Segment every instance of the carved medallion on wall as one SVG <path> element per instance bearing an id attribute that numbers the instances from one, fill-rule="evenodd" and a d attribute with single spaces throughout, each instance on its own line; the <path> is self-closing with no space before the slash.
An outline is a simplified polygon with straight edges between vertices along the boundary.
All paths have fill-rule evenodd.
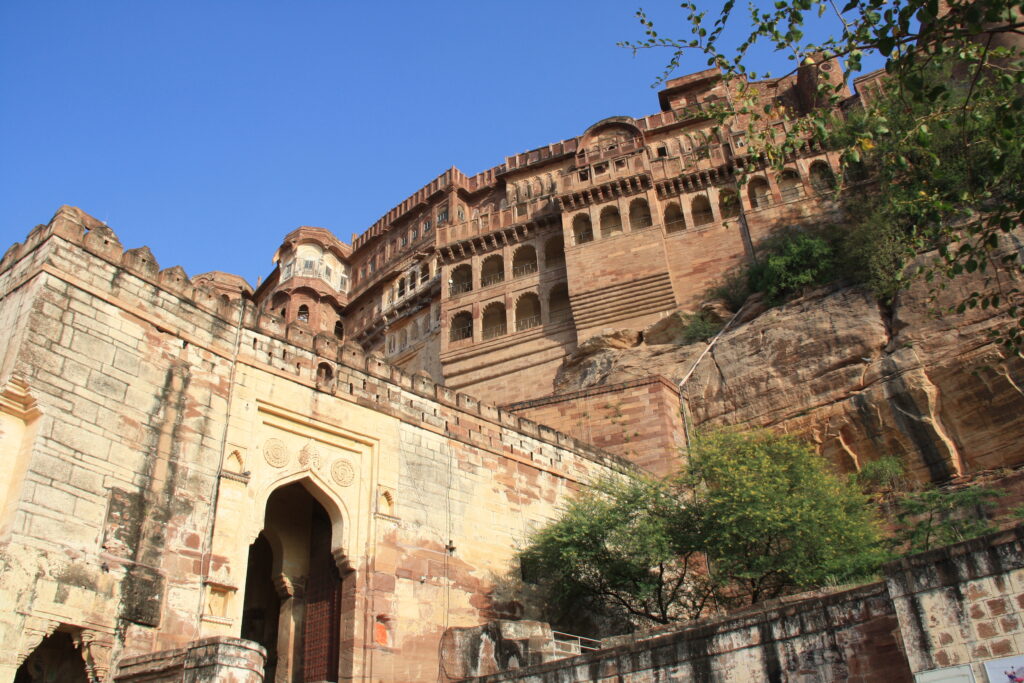
<path id="1" fill-rule="evenodd" d="M 299 462 L 302 467 L 315 470 L 320 468 L 321 460 L 318 450 L 313 442 L 309 441 L 301 450 L 299 456 Z"/>
<path id="2" fill-rule="evenodd" d="M 331 476 L 336 483 L 341 486 L 347 486 L 351 485 L 354 479 L 354 469 L 351 463 L 344 459 L 339 459 L 334 461 L 331 467 Z"/>
<path id="3" fill-rule="evenodd" d="M 266 441 L 264 445 L 263 452 L 265 459 L 271 466 L 280 468 L 285 466 L 289 460 L 289 455 L 285 445 L 280 439 L 272 438 Z"/>

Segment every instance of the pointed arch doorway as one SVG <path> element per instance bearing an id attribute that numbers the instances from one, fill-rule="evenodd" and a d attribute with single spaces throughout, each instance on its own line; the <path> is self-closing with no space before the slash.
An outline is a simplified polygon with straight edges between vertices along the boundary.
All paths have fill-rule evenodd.
<path id="1" fill-rule="evenodd" d="M 263 529 L 250 547 L 243 605 L 241 637 L 261 643 L 268 651 L 264 680 L 285 683 L 325 683 L 339 681 L 344 628 L 351 625 L 352 615 L 345 592 L 352 584 L 339 569 L 332 552 L 335 526 L 341 522 L 310 491 L 315 485 L 305 481 L 291 483 L 276 490 L 268 497 Z"/>

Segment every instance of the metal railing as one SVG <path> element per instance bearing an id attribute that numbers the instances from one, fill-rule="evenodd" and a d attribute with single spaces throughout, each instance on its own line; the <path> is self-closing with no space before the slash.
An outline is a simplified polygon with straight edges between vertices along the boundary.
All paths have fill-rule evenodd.
<path id="1" fill-rule="evenodd" d="M 468 325 L 451 328 L 450 341 L 455 342 L 467 340 L 472 338 L 472 324 Z"/>
<path id="2" fill-rule="evenodd" d="M 594 240 L 594 234 L 592 229 L 575 233 L 575 244 L 582 244 L 590 242 Z"/>
<path id="3" fill-rule="evenodd" d="M 449 290 L 449 296 L 455 296 L 455 295 L 470 291 L 472 290 L 472 282 L 464 282 L 462 283 L 451 283 Z"/>
<path id="4" fill-rule="evenodd" d="M 556 653 L 567 657 L 600 650 L 602 647 L 602 641 L 597 639 L 592 639 L 562 632 L 552 631 L 555 648 Z"/>
<path id="5" fill-rule="evenodd" d="M 481 286 L 485 287 L 505 281 L 503 272 L 482 277 L 481 282 Z"/>
<path id="6" fill-rule="evenodd" d="M 485 327 L 483 328 L 482 337 L 483 340 L 488 340 L 507 334 L 507 328 L 506 324 L 501 324 Z"/>
<path id="7" fill-rule="evenodd" d="M 522 331 L 536 327 L 541 326 L 541 319 L 540 315 L 536 315 L 520 319 L 516 321 L 516 331 Z"/>
<path id="8" fill-rule="evenodd" d="M 514 266 L 513 267 L 513 277 L 520 277 L 537 272 L 538 268 L 536 261 L 535 262 Z"/>

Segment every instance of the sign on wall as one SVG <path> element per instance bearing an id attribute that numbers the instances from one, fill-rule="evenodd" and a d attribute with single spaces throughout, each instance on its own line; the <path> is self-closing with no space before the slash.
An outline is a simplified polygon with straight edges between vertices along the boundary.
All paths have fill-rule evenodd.
<path id="1" fill-rule="evenodd" d="M 915 675 L 915 683 L 975 683 L 976 680 L 969 665 L 933 670 L 919 673 Z"/>
<path id="2" fill-rule="evenodd" d="M 1024 655 L 1016 656 L 989 661 L 984 664 L 989 683 L 1024 683 Z"/>

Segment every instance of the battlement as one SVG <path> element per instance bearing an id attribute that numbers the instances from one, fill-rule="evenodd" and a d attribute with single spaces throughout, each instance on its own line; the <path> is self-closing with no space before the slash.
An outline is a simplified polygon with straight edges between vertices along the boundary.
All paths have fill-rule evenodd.
<path id="1" fill-rule="evenodd" d="M 20 283 L 45 266 L 29 258 L 54 238 L 61 239 L 124 273 L 137 277 L 146 287 L 140 288 L 121 287 L 115 292 L 98 292 L 128 308 L 135 315 L 146 318 L 159 329 L 220 356 L 271 367 L 276 374 L 288 374 L 296 382 L 416 424 L 474 446 L 557 467 L 562 450 L 625 472 L 636 468 L 631 463 L 546 426 L 447 387 L 423 375 L 407 373 L 387 363 L 379 353 L 367 354 L 357 343 L 343 343 L 329 334 L 315 334 L 301 321 L 288 323 L 275 313 L 258 310 L 248 299 L 227 299 L 206 285 L 195 286 L 180 265 L 162 269 L 147 246 L 125 250 L 113 229 L 75 207 L 62 206 L 48 224 L 35 227 L 23 243 L 10 247 L 0 262 L 0 278 L 6 274 Z M 69 261 L 53 254 L 44 263 L 49 272 L 84 287 L 100 291 L 114 279 L 99 271 L 90 277 L 89 267 L 65 273 L 62 266 Z M 201 329 L 219 330 L 212 337 L 201 335 Z M 12 272 L 21 263 L 25 272 Z M 287 358 L 287 362 L 273 362 L 275 358 Z"/>

